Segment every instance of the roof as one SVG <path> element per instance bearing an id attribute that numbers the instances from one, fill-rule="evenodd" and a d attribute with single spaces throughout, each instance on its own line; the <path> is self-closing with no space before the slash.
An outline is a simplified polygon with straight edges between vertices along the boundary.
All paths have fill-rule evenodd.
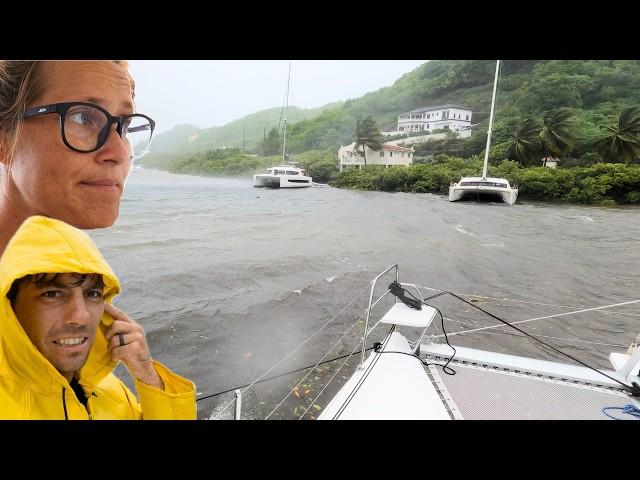
<path id="1" fill-rule="evenodd" d="M 401 115 L 411 114 L 425 112 L 450 108 L 455 108 L 459 109 L 473 111 L 470 108 L 456 104 L 446 104 L 432 107 L 426 107 L 417 109 L 402 113 Z"/>
<path id="2" fill-rule="evenodd" d="M 415 148 L 410 148 L 404 147 L 391 143 L 385 143 L 381 145 L 383 146 L 383 151 L 393 151 L 406 152 L 404 151 L 413 152 Z"/>
<path id="3" fill-rule="evenodd" d="M 415 150 L 413 147 L 409 148 L 400 146 L 395 144 L 391 142 L 387 142 L 382 144 L 382 150 L 385 151 L 409 152 L 414 152 Z M 353 151 L 355 146 L 355 142 L 352 143 L 341 148 Z M 377 149 L 373 151 L 378 151 Z"/>

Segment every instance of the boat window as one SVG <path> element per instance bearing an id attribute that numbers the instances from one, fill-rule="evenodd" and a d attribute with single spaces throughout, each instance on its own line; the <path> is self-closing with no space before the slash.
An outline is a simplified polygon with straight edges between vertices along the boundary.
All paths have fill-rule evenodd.
<path id="1" fill-rule="evenodd" d="M 465 182 L 460 182 L 460 186 L 484 186 L 489 187 L 508 188 L 508 184 L 498 182 L 478 181 L 463 181 Z"/>
<path id="2" fill-rule="evenodd" d="M 291 175 L 297 175 L 297 172 L 293 171 L 286 171 L 286 174 Z"/>

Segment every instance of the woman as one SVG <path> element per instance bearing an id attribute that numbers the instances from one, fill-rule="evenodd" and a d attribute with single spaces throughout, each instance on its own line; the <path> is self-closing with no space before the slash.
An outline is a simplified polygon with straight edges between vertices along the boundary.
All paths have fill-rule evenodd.
<path id="1" fill-rule="evenodd" d="M 42 215 L 60 220 L 82 229 L 109 227 L 117 220 L 121 195 L 132 166 L 134 147 L 144 150 L 150 141 L 155 124 L 149 117 L 134 113 L 134 82 L 128 72 L 128 62 L 114 61 L 0 61 L 0 256 L 15 232 L 25 219 L 33 215 Z"/>

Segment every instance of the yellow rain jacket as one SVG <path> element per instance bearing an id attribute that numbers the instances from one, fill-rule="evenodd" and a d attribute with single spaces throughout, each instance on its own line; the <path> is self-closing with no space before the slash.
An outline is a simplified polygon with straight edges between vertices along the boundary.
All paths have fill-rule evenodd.
<path id="1" fill-rule="evenodd" d="M 90 238 L 87 234 L 60 221 L 34 215 L 26 220 L 11 240 L 0 260 L 0 419 L 196 419 L 195 385 L 190 381 L 177 375 L 154 359 L 154 366 L 165 387 L 164 391 L 135 380 L 140 403 L 126 386 L 112 372 L 117 364 L 109 355 L 103 329 L 114 321 L 109 315 L 104 314 L 97 330 L 95 341 L 78 378 L 88 400 L 87 408 L 79 401 L 68 382 L 31 342 L 14 313 L 7 295 L 14 280 L 30 274 L 45 273 L 97 273 L 103 275 L 105 300 L 110 303 L 120 290 L 119 281 Z"/>

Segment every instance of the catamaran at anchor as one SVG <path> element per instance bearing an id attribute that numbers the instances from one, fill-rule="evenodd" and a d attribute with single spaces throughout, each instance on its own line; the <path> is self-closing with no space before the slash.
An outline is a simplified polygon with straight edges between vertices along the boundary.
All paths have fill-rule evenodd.
<path id="1" fill-rule="evenodd" d="M 501 178 L 487 177 L 488 161 L 489 152 L 491 141 L 492 128 L 500 60 L 497 60 L 496 67 L 489 123 L 482 176 L 480 177 L 464 177 L 458 182 L 452 183 L 449 188 L 449 201 L 456 201 L 466 197 L 476 198 L 480 196 L 490 196 L 499 198 L 505 203 L 512 205 L 516 202 L 518 191 L 518 187 L 512 187 L 507 179 Z"/>
<path id="2" fill-rule="evenodd" d="M 296 162 L 288 162 L 286 151 L 286 133 L 287 121 L 286 116 L 288 109 L 288 101 L 291 64 L 289 64 L 289 71 L 286 94 L 286 101 L 284 111 L 284 125 L 283 140 L 282 165 L 268 168 L 266 172 L 254 175 L 253 182 L 253 187 L 288 188 L 296 188 L 313 186 L 312 177 L 306 175 L 304 170 L 298 167 Z"/>
<path id="3" fill-rule="evenodd" d="M 287 188 L 294 188 L 307 187 L 312 185 L 312 177 L 306 175 L 304 170 L 298 167 L 296 162 L 289 162 L 288 164 L 269 168 L 266 173 L 263 173 L 254 175 L 254 187 Z"/>

